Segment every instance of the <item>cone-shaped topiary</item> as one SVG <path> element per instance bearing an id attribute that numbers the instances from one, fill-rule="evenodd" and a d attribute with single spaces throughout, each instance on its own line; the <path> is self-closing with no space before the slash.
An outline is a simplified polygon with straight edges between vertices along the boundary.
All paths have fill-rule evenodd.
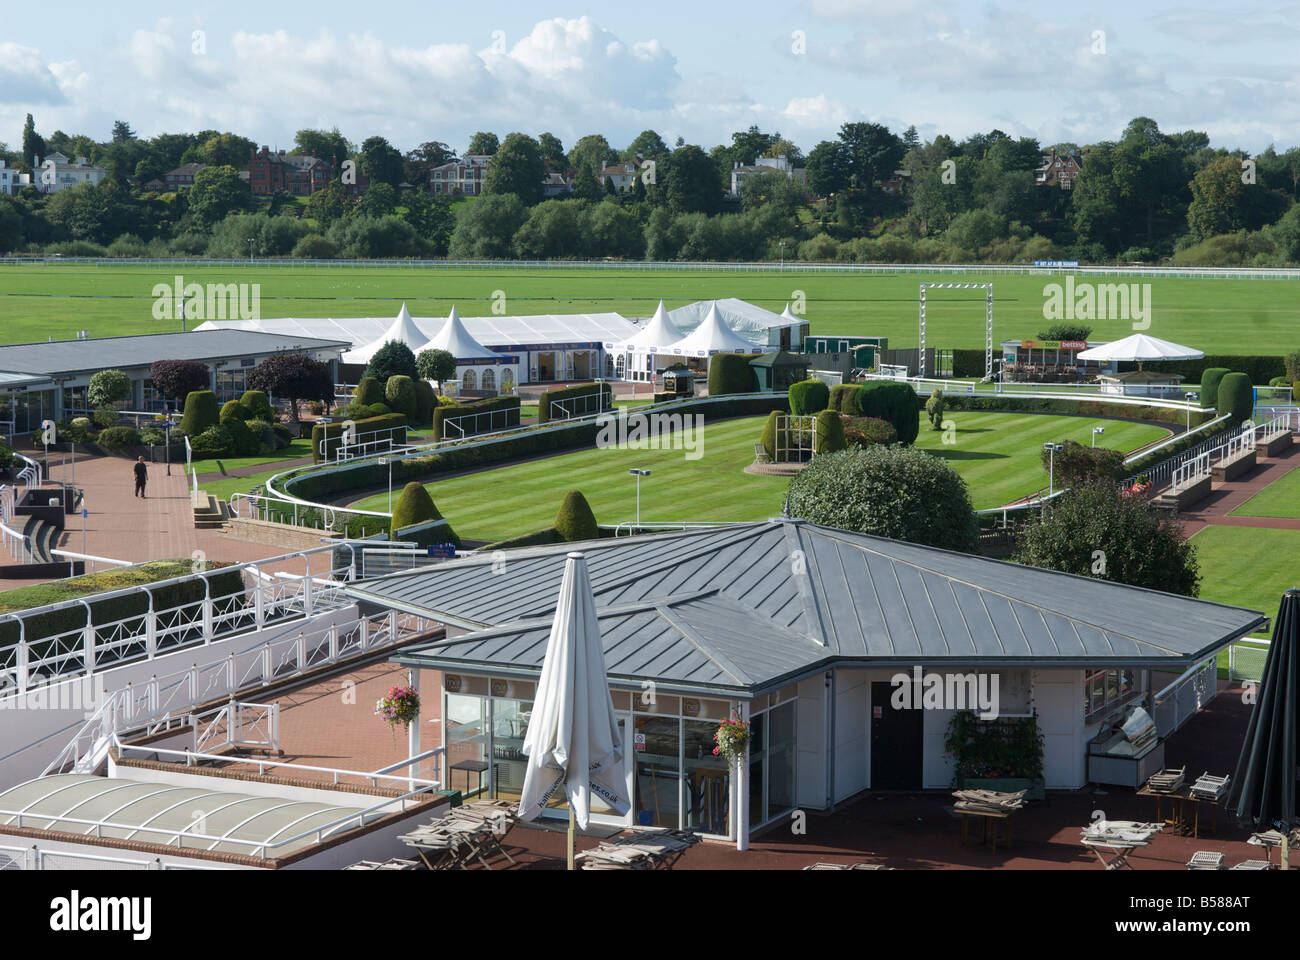
<path id="1" fill-rule="evenodd" d="M 193 391 L 187 395 L 180 427 L 184 434 L 194 438 L 207 429 L 218 424 L 220 411 L 215 392 L 208 390 Z"/>
<path id="2" fill-rule="evenodd" d="M 1227 368 L 1219 367 L 1208 367 L 1202 372 L 1200 394 L 1200 403 L 1203 408 L 1215 407 L 1218 401 L 1218 390 L 1221 380 L 1231 371 Z"/>
<path id="3" fill-rule="evenodd" d="M 800 415 L 816 414 L 829 408 L 830 390 L 826 384 L 819 380 L 811 379 L 792 384 L 789 390 L 790 413 Z"/>
<path id="4" fill-rule="evenodd" d="M 364 377 L 359 383 L 352 402 L 367 405 L 371 405 L 385 402 L 384 386 L 375 377 Z"/>
<path id="5" fill-rule="evenodd" d="M 401 413 L 407 416 L 409 421 L 413 421 L 416 417 L 417 403 L 415 388 L 411 378 L 403 375 L 394 375 L 388 378 L 385 387 L 385 402 L 393 412 Z"/>
<path id="6" fill-rule="evenodd" d="M 441 519 L 441 515 L 438 511 L 426 488 L 418 482 L 409 482 L 403 489 L 394 506 L 391 523 L 391 532 L 395 535 L 400 530 L 409 526 L 431 520 Z"/>
<path id="7" fill-rule="evenodd" d="M 1219 383 L 1217 401 L 1215 405 L 1219 415 L 1229 414 L 1239 423 L 1252 417 L 1254 405 L 1254 388 L 1247 373 L 1233 372 L 1224 376 Z"/>
<path id="8" fill-rule="evenodd" d="M 837 412 L 829 410 L 822 410 L 816 417 L 816 455 L 844 450 L 847 445 L 841 415 Z"/>
<path id="9" fill-rule="evenodd" d="M 566 541 L 596 540 L 599 536 L 599 529 L 593 513 L 586 499 L 579 490 L 571 490 L 566 494 L 556 518 L 555 527 Z"/>

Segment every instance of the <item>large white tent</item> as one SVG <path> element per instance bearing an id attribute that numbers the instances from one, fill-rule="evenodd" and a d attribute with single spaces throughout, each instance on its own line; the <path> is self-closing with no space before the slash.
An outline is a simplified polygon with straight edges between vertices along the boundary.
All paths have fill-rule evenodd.
<path id="1" fill-rule="evenodd" d="M 746 340 L 762 345 L 767 349 L 798 349 L 802 340 L 800 331 L 805 321 L 790 314 L 778 314 L 737 298 L 725 298 L 713 301 L 700 301 L 669 311 L 669 317 L 672 323 L 686 335 L 704 323 L 710 312 L 716 310 L 724 324 Z M 783 337 L 782 330 L 789 330 L 789 335 Z"/>
<path id="2" fill-rule="evenodd" d="M 519 379 L 519 359 L 517 355 L 489 350 L 477 341 L 466 329 L 453 305 L 441 328 L 430 338 L 424 349 L 445 350 L 457 360 L 456 377 L 462 390 L 472 390 L 512 392 Z"/>
<path id="3" fill-rule="evenodd" d="M 424 349 L 440 349 L 450 353 L 458 360 L 490 357 L 494 358 L 500 356 L 484 347 L 466 330 L 453 304 L 448 316 L 439 330 L 428 341 Z"/>
<path id="4" fill-rule="evenodd" d="M 1101 344 L 1076 353 L 1077 359 L 1088 361 L 1119 361 L 1174 360 L 1202 359 L 1205 355 L 1202 351 L 1139 333 L 1116 341 Z"/>
<path id="5" fill-rule="evenodd" d="M 344 353 L 342 359 L 345 364 L 366 364 L 373 358 L 374 354 L 388 342 L 395 341 L 403 343 L 416 353 L 424 347 L 428 340 L 428 335 L 414 322 L 404 302 L 398 315 L 384 332 L 363 346 Z"/>
<path id="6" fill-rule="evenodd" d="M 672 323 L 662 299 L 650 321 L 632 337 L 622 341 L 606 341 L 603 346 L 613 359 L 616 376 L 637 380 L 651 380 L 655 373 L 654 356 L 665 354 L 667 348 L 683 339 L 683 332 Z"/>
<path id="7" fill-rule="evenodd" d="M 722 353 L 763 353 L 766 348 L 743 337 L 726 324 L 716 306 L 709 310 L 703 322 L 684 338 L 663 348 L 658 352 L 668 355 L 691 357 L 708 357 Z"/>

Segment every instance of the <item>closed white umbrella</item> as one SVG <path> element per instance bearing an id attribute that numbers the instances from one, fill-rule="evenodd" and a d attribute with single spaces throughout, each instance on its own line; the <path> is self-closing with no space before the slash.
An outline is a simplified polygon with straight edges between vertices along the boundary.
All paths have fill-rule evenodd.
<path id="1" fill-rule="evenodd" d="M 528 759 L 519 807 L 520 819 L 536 819 L 559 790 L 565 791 L 569 806 L 568 868 L 574 869 L 574 823 L 585 830 L 589 825 L 592 793 L 617 813 L 626 813 L 630 806 L 627 796 L 622 743 L 608 684 L 596 610 L 585 557 L 580 552 L 568 555 L 545 657 L 522 750 Z"/>

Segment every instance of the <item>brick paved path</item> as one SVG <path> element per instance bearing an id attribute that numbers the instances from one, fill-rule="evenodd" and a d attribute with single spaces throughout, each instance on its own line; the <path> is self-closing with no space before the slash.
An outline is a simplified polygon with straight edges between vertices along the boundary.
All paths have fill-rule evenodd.
<path id="1" fill-rule="evenodd" d="M 1230 512 L 1239 507 L 1266 487 L 1300 466 L 1300 446 L 1294 443 L 1274 458 L 1259 457 L 1255 468 L 1242 479 L 1226 483 L 1214 483 L 1210 495 L 1189 509 L 1180 512 L 1179 518 L 1186 536 L 1190 536 L 1211 525 L 1277 529 L 1300 530 L 1300 519 L 1263 517 L 1229 516 Z"/>

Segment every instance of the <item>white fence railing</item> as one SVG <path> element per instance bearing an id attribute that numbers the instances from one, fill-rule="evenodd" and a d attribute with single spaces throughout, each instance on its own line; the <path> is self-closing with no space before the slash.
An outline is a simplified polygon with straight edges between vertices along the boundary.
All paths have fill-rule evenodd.
<path id="1" fill-rule="evenodd" d="M 50 555 L 61 560 L 66 560 L 69 564 L 69 576 L 74 575 L 75 561 L 80 560 L 85 562 L 84 572 L 89 573 L 95 572 L 97 566 L 109 568 L 119 568 L 133 566 L 133 562 L 91 555 L 58 549 L 51 549 Z"/>
<path id="2" fill-rule="evenodd" d="M 1163 689 L 1152 696 L 1152 715 L 1159 737 L 1167 738 L 1217 695 L 1217 652 L 1195 664 Z"/>
<path id="3" fill-rule="evenodd" d="M 1228 665 L 1228 678 L 1233 681 L 1240 680 L 1261 681 L 1270 646 L 1270 640 L 1253 638 L 1233 645 L 1229 648 Z"/>
<path id="4" fill-rule="evenodd" d="M 218 744 L 228 749 L 234 748 L 275 750 L 279 748 L 279 703 L 264 704 L 239 701 L 233 698 L 211 715 L 193 717 L 196 726 L 203 725 L 195 730 L 195 753 L 203 753 L 209 744 Z"/>
<path id="5" fill-rule="evenodd" d="M 1208 450 L 1188 460 L 1185 461 L 1173 470 L 1171 476 L 1171 488 L 1176 491 L 1195 483 L 1210 475 L 1210 454 Z"/>
<path id="6" fill-rule="evenodd" d="M 239 518 L 263 520 L 323 531 L 341 531 L 350 517 L 390 519 L 390 513 L 345 507 L 329 504 L 311 504 L 289 501 L 264 494 L 236 493 L 231 495 L 229 502 L 232 516 Z"/>

